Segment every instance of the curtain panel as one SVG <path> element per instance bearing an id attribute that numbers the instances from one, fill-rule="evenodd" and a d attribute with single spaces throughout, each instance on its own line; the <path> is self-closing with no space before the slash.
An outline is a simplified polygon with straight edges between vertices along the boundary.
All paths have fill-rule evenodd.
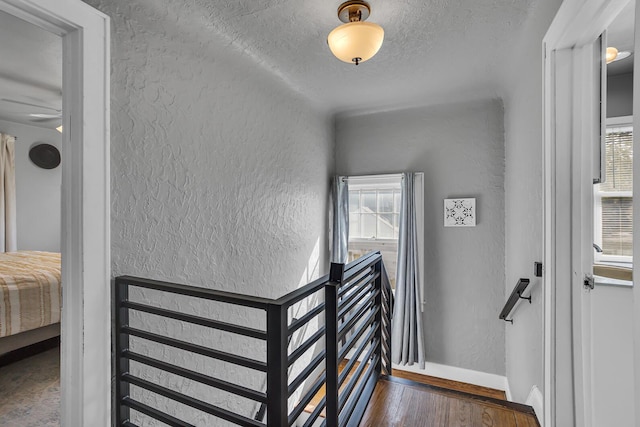
<path id="1" fill-rule="evenodd" d="M 330 254 L 332 263 L 339 263 L 346 264 L 348 256 L 349 215 L 349 203 L 348 186 L 346 177 L 342 176 L 335 176 L 332 183 L 331 200 L 330 202 L 331 210 L 329 217 L 330 221 Z"/>
<path id="2" fill-rule="evenodd" d="M 415 173 L 404 173 L 402 182 L 397 265 L 396 280 L 395 303 L 392 324 L 392 363 L 407 365 L 418 363 L 421 368 L 425 369 L 425 353 L 423 323 L 420 296 L 419 265 L 418 240 L 416 213 Z"/>
<path id="3" fill-rule="evenodd" d="M 15 137 L 6 134 L 0 133 L 0 252 L 12 252 L 17 251 L 16 220 L 16 203 L 15 180 Z"/>

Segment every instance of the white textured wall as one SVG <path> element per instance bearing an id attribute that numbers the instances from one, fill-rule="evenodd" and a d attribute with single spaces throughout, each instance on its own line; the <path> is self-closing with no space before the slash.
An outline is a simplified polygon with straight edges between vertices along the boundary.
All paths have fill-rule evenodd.
<path id="1" fill-rule="evenodd" d="M 332 120 L 325 113 L 317 111 L 273 74 L 262 68 L 260 63 L 221 37 L 205 18 L 191 19 L 197 12 L 189 2 L 138 0 L 91 1 L 86 1 L 112 18 L 112 96 L 111 161 L 112 189 L 112 258 L 113 275 L 130 274 L 267 297 L 279 297 L 326 270 L 327 246 L 326 226 L 329 177 L 333 167 L 334 142 Z M 138 324 L 192 341 L 214 343 L 230 351 L 257 358 L 265 349 L 254 343 L 233 343 L 230 339 L 179 324 L 134 317 Z M 235 320 L 260 328 L 260 313 L 251 314 L 222 305 L 204 307 L 178 298 L 161 298 L 148 291 L 142 298 L 181 310 L 194 311 L 227 321 Z M 196 366 L 204 372 L 216 373 L 225 378 L 236 371 L 225 365 L 214 365 L 174 350 L 163 353 L 176 364 Z M 244 370 L 237 379 L 242 383 L 261 390 L 263 377 Z M 199 395 L 204 391 L 187 382 L 169 378 L 167 385 Z M 248 406 L 228 397 L 215 396 L 215 403 L 227 408 L 246 410 Z M 137 350 L 151 354 L 162 349 L 137 341 Z M 224 425 L 195 415 L 197 425 Z M 153 370 L 142 373 L 150 379 L 158 379 Z M 184 414 L 184 408 L 174 407 L 169 410 Z"/>
<path id="2" fill-rule="evenodd" d="M 543 124 L 542 119 L 543 97 L 542 72 L 542 39 L 560 5 L 560 0 L 536 2 L 513 52 L 515 56 L 510 67 L 505 70 L 505 79 L 507 90 L 504 96 L 505 110 L 505 135 L 506 157 L 505 186 L 506 221 L 506 274 L 505 293 L 509 295 L 520 277 L 531 278 L 532 304 L 520 304 L 514 313 L 514 325 L 507 325 L 506 340 L 506 352 L 507 374 L 513 400 L 524 403 L 533 385 L 543 390 L 543 295 L 540 278 L 533 277 L 534 262 L 543 260 L 543 166 L 542 162 L 543 144 Z"/>
<path id="3" fill-rule="evenodd" d="M 18 137 L 15 147 L 17 235 L 18 250 L 41 250 L 55 252 L 60 252 L 61 212 L 61 173 L 62 165 L 54 169 L 48 170 L 37 167 L 28 157 L 29 149 L 37 143 L 44 143 L 52 145 L 60 149 L 61 145 L 61 134 L 54 129 L 50 129 L 5 121 L 0 121 L 0 131 Z"/>
<path id="4" fill-rule="evenodd" d="M 428 107 L 338 118 L 336 125 L 336 171 L 345 175 L 389 173 L 406 171 L 425 172 L 425 270 L 426 286 L 425 325 L 427 361 L 500 375 L 505 375 L 504 346 L 504 322 L 497 320 L 504 301 L 504 145 L 503 110 L 501 101 L 490 100 L 459 104 Z M 477 226 L 473 228 L 443 228 L 443 198 L 476 197 Z"/>

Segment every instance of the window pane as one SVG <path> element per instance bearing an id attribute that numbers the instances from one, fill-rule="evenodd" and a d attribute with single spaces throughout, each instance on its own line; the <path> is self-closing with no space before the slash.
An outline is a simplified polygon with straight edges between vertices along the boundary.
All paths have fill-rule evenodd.
<path id="1" fill-rule="evenodd" d="M 366 238 L 376 238 L 376 214 L 362 214 L 361 218 L 362 222 L 362 235 L 359 237 Z"/>
<path id="2" fill-rule="evenodd" d="M 360 222 L 360 215 L 351 213 L 349 215 L 349 238 L 357 238 L 361 237 Z"/>
<path id="3" fill-rule="evenodd" d="M 628 197 L 602 197 L 602 247 L 604 255 L 633 256 L 632 228 L 633 226 L 632 198 Z"/>
<path id="4" fill-rule="evenodd" d="M 360 192 L 358 191 L 349 191 L 349 212 L 351 213 L 355 213 L 360 212 Z"/>
<path id="5" fill-rule="evenodd" d="M 378 192 L 378 212 L 392 212 L 394 207 L 393 204 L 393 190 L 383 190 Z"/>
<path id="6" fill-rule="evenodd" d="M 606 182 L 600 185 L 600 191 L 632 191 L 633 176 L 632 172 L 633 168 L 633 140 L 631 128 L 619 128 L 610 130 L 607 133 L 605 143 L 606 169 Z"/>
<path id="7" fill-rule="evenodd" d="M 378 232 L 377 237 L 383 239 L 392 239 L 394 236 L 393 214 L 380 214 L 378 217 Z"/>
<path id="8" fill-rule="evenodd" d="M 376 213 L 376 191 L 362 191 L 362 212 Z"/>
<path id="9" fill-rule="evenodd" d="M 400 213 L 401 199 L 401 193 L 398 191 L 394 191 L 394 212 Z"/>
<path id="10" fill-rule="evenodd" d="M 398 238 L 399 236 L 399 214 L 395 214 L 393 215 L 394 219 L 394 238 Z"/>

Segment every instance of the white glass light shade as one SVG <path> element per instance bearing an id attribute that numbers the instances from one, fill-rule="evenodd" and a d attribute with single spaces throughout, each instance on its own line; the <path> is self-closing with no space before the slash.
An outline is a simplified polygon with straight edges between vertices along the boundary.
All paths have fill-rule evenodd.
<path id="1" fill-rule="evenodd" d="M 618 54 L 618 50 L 614 47 L 607 47 L 606 50 L 606 63 L 608 64 L 612 62 L 617 59 Z"/>
<path id="2" fill-rule="evenodd" d="M 334 29 L 328 36 L 328 44 L 333 54 L 342 61 L 349 63 L 355 63 L 357 57 L 359 62 L 364 62 L 371 58 L 379 51 L 384 39 L 384 32 L 383 28 L 376 24 L 367 22 L 351 22 L 342 25 Z"/>

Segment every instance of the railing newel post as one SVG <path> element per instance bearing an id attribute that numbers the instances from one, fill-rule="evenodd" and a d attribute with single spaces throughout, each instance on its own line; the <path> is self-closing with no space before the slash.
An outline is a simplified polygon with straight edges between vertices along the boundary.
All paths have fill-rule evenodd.
<path id="1" fill-rule="evenodd" d="M 335 263 L 331 263 L 329 281 L 325 286 L 326 344 L 326 423 L 327 427 L 338 427 L 339 417 L 339 364 L 338 355 L 339 351 L 338 332 L 339 289 L 344 277 L 344 264 Z"/>
<path id="2" fill-rule="evenodd" d="M 115 348 L 115 360 L 116 382 L 115 389 L 116 421 L 118 425 L 121 425 L 129 420 L 130 416 L 130 408 L 122 403 L 124 398 L 129 396 L 130 392 L 130 383 L 122 380 L 122 375 L 129 372 L 129 359 L 123 357 L 123 352 L 129 348 L 129 335 L 123 332 L 123 327 L 129 326 L 129 310 L 122 307 L 122 303 L 129 299 L 129 292 L 128 283 L 120 278 L 115 278 L 115 319 L 116 325 Z"/>
<path id="3" fill-rule="evenodd" d="M 283 305 L 273 303 L 268 305 L 267 310 L 267 427 L 280 427 L 289 425 L 288 420 L 288 324 L 287 311 Z"/>
<path id="4" fill-rule="evenodd" d="M 383 321 L 382 323 L 383 309 L 382 300 L 384 291 L 382 277 L 382 257 L 374 264 L 374 270 L 376 274 L 375 284 L 375 288 L 378 292 L 378 293 L 375 299 L 375 306 L 378 310 L 374 320 L 378 325 L 375 334 L 378 344 L 376 351 L 376 356 L 379 358 L 375 368 L 378 376 L 379 377 L 382 371 L 383 347 L 382 339 L 383 339 L 382 335 Z"/>

